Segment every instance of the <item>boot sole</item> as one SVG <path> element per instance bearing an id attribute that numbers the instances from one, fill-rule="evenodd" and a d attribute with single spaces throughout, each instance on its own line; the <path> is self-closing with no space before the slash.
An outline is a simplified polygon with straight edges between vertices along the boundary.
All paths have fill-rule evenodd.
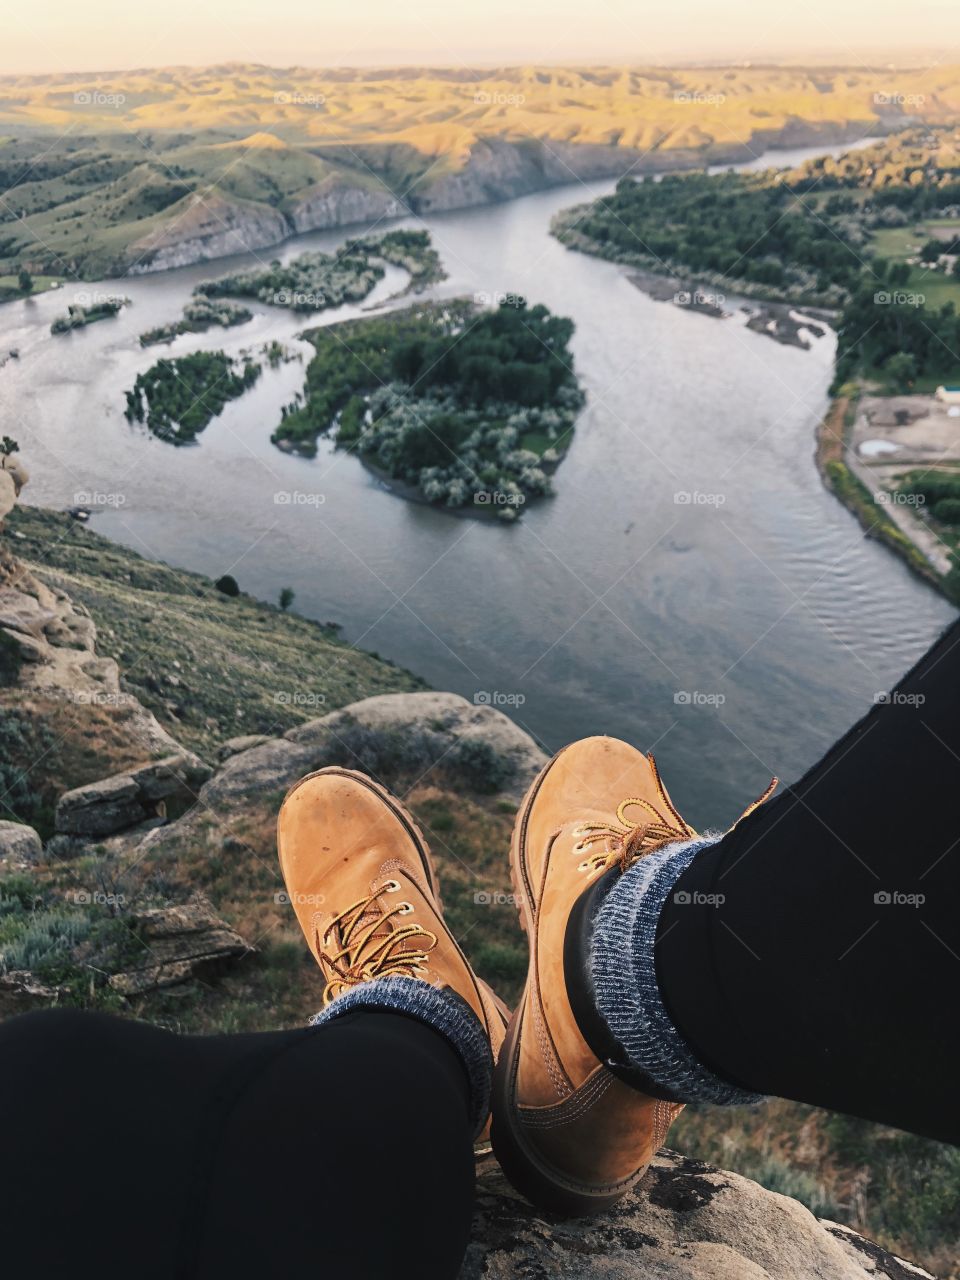
<path id="1" fill-rule="evenodd" d="M 523 858 L 528 816 L 541 786 L 553 766 L 564 752 L 565 748 L 545 765 L 526 793 L 515 824 L 511 845 L 511 879 L 521 923 L 531 948 L 527 980 L 523 994 L 510 1022 L 494 1073 L 491 1140 L 494 1153 L 511 1184 L 534 1204 L 562 1216 L 575 1217 L 595 1215 L 613 1206 L 634 1186 L 643 1171 L 621 1183 L 599 1188 L 574 1182 L 540 1159 L 527 1143 L 518 1118 L 515 1090 L 523 1016 L 529 989 L 534 979 L 535 917 L 532 888 L 528 883 Z"/>

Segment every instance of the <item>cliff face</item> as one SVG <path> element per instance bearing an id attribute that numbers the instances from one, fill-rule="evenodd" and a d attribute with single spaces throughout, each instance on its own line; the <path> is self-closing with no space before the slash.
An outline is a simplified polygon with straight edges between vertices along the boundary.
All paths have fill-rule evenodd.
<path id="1" fill-rule="evenodd" d="M 559 185 L 650 173 L 691 169 L 714 163 L 736 163 L 751 160 L 770 148 L 836 144 L 862 137 L 863 123 L 817 122 L 795 119 L 776 129 L 756 130 L 748 141 L 732 144 L 716 142 L 707 136 L 697 145 L 648 150 L 621 145 L 530 139 L 519 141 L 487 136 L 472 143 L 463 167 L 412 183 L 409 193 L 396 194 L 373 179 L 352 183 L 349 175 L 338 173 L 298 194 L 284 210 L 215 193 L 188 197 L 172 218 L 130 247 L 128 273 L 135 274 L 154 272 L 277 245 L 294 235 L 404 216 L 454 210 L 507 200 Z"/>

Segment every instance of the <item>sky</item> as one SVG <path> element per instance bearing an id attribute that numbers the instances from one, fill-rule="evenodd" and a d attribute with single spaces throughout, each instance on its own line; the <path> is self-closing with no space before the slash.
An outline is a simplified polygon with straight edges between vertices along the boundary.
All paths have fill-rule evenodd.
<path id="1" fill-rule="evenodd" d="M 0 51 L 0 73 L 84 71 L 241 61 L 304 66 L 477 65 L 529 63 L 614 63 L 831 60 L 842 64 L 960 62 L 960 0 L 805 0 L 799 5 L 778 0 L 666 0 L 654 5 L 634 0 L 165 0 L 160 4 L 138 4 L 125 0 L 41 0 L 5 6 Z"/>

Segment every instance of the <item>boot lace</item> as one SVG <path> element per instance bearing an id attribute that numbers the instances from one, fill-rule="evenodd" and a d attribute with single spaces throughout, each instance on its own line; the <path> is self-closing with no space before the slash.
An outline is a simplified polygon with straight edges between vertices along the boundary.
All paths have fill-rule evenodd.
<path id="1" fill-rule="evenodd" d="M 573 852 L 587 854 L 578 869 L 584 872 L 605 869 L 617 863 L 623 873 L 639 860 L 667 844 L 696 837 L 697 833 L 681 816 L 667 796 L 654 756 L 649 753 L 647 757 L 654 774 L 658 804 L 639 797 L 628 797 L 619 804 L 614 822 L 586 822 L 575 828 L 574 832 L 579 838 Z M 734 824 L 731 830 L 759 807 L 772 795 L 778 784 L 778 779 L 774 776 L 763 794 L 748 806 Z M 635 820 L 631 820 L 630 810 L 640 810 Z M 612 840 L 614 847 L 592 848 L 596 844 L 609 845 Z"/>
<path id="2" fill-rule="evenodd" d="M 401 885 L 397 880 L 388 880 L 380 889 L 352 904 L 332 919 L 322 933 L 316 931 L 316 948 L 328 978 L 323 994 L 324 1006 L 351 987 L 378 977 L 394 976 L 423 977 L 430 953 L 437 946 L 437 935 L 415 923 L 401 924 L 397 918 L 411 915 L 415 908 L 408 902 L 401 902 L 389 909 L 381 900 L 383 894 L 399 892 Z"/>

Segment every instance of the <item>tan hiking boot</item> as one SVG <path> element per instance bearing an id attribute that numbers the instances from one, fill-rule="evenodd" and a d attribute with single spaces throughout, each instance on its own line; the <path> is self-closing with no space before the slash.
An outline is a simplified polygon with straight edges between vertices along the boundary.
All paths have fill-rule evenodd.
<path id="1" fill-rule="evenodd" d="M 278 853 L 286 888 L 304 935 L 326 979 L 323 1006 L 358 984 L 388 976 L 415 978 L 455 992 L 464 999 L 484 1025 L 495 1061 L 502 1044 L 509 1010 L 473 970 L 444 922 L 436 874 L 426 841 L 407 810 L 383 788 L 362 773 L 331 766 L 305 777 L 288 792 L 278 816 Z"/>
<path id="2" fill-rule="evenodd" d="M 605 1063 L 603 1022 L 569 980 L 577 930 L 589 924 L 582 911 L 591 889 L 662 845 L 696 836 L 669 800 L 653 761 L 628 744 L 612 738 L 594 736 L 564 749 L 547 765 L 526 796 L 515 825 L 511 857 L 514 886 L 531 951 L 525 992 L 511 1021 L 495 1075 L 492 1137 L 495 1152 L 512 1184 L 538 1206 L 578 1216 L 604 1210 L 623 1196 L 642 1176 L 683 1104 L 639 1090 L 637 1081 L 655 1087 L 630 1069 L 615 1075 Z M 585 1031 L 604 1059 L 586 1042 Z"/>

